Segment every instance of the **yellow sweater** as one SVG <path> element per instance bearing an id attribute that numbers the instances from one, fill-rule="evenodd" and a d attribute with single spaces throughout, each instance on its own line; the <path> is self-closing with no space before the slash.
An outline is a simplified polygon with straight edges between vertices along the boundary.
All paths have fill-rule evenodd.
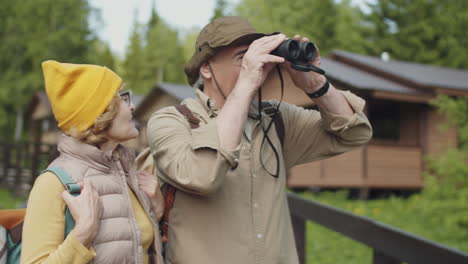
<path id="1" fill-rule="evenodd" d="M 87 263 L 93 259 L 96 255 L 95 250 L 91 247 L 88 249 L 77 240 L 72 231 L 64 240 L 64 230 L 65 220 L 64 213 L 66 205 L 61 196 L 64 188 L 58 178 L 50 172 L 46 172 L 38 177 L 30 194 L 24 223 L 23 232 L 21 263 L 43 263 L 60 264 L 64 263 L 75 264 Z M 141 231 L 141 236 L 145 263 L 149 262 L 148 250 L 154 239 L 154 234 L 151 222 L 132 191 L 128 188 L 130 195 L 135 216 L 138 225 Z"/>

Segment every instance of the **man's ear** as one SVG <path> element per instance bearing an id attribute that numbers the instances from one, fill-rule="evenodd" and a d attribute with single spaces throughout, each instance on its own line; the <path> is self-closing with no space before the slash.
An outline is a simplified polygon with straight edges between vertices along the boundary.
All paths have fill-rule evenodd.
<path id="1" fill-rule="evenodd" d="M 207 63 L 203 63 L 200 68 L 200 72 L 203 78 L 208 80 L 211 79 L 212 75 L 212 73 L 210 69 L 210 65 Z"/>

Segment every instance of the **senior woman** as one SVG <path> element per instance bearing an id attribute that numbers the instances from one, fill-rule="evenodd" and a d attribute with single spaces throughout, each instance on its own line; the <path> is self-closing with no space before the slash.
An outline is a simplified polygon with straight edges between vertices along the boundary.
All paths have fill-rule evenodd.
<path id="1" fill-rule="evenodd" d="M 129 93 L 122 93 L 122 79 L 108 68 L 94 65 L 60 63 L 55 61 L 45 61 L 42 65 L 44 76 L 46 91 L 59 127 L 64 133 L 59 140 L 58 149 L 61 155 L 48 166 L 62 168 L 81 188 L 81 193 L 77 196 L 71 196 L 65 189 L 57 177 L 50 172 L 43 173 L 36 180 L 30 194 L 23 230 L 23 235 L 21 263 L 163 263 L 158 225 L 163 209 L 163 201 L 156 178 L 146 172 L 137 172 L 133 166 L 134 154 L 120 144 L 139 135 L 132 118 L 134 106 L 131 102 Z M 64 213 L 67 206 L 76 223 L 74 228 L 67 236 L 65 232 L 65 218 Z"/>

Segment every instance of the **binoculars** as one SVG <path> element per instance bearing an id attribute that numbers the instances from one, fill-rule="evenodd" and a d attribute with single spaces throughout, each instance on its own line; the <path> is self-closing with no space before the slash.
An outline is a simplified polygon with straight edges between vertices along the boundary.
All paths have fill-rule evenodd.
<path id="1" fill-rule="evenodd" d="M 285 58 L 287 60 L 291 63 L 292 68 L 296 69 L 296 70 L 305 72 L 312 71 L 316 72 L 320 74 L 325 74 L 325 71 L 308 63 L 316 57 L 317 53 L 315 46 L 312 42 L 299 42 L 295 40 L 291 39 L 287 39 L 279 46 L 274 50 L 270 53 L 273 55 Z"/>

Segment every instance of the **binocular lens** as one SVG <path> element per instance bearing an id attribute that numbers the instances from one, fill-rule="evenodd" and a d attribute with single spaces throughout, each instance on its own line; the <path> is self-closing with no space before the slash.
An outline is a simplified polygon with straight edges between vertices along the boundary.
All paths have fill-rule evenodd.
<path id="1" fill-rule="evenodd" d="M 304 58 L 308 61 L 312 60 L 315 56 L 316 54 L 316 50 L 314 44 L 311 42 L 305 42 L 301 43 L 301 49 L 300 49 L 302 53 L 303 58 Z"/>
<path id="2" fill-rule="evenodd" d="M 271 54 L 282 57 L 290 61 L 295 61 L 299 60 L 307 62 L 311 60 L 316 57 L 316 50 L 315 45 L 311 42 L 303 42 L 301 43 L 297 41 L 292 39 L 288 39 L 281 44 L 278 48 L 271 52 Z"/>
<path id="3" fill-rule="evenodd" d="M 285 41 L 280 45 L 280 46 L 273 51 L 272 52 L 273 55 L 279 56 L 291 61 L 297 60 L 300 54 L 300 46 L 298 42 L 294 40 L 290 39 L 289 39 Z"/>
<path id="4" fill-rule="evenodd" d="M 300 53 L 300 48 L 298 44 L 298 42 L 294 41 L 288 41 L 287 44 L 288 54 L 290 54 L 290 58 L 293 59 L 297 59 L 299 57 Z"/>

